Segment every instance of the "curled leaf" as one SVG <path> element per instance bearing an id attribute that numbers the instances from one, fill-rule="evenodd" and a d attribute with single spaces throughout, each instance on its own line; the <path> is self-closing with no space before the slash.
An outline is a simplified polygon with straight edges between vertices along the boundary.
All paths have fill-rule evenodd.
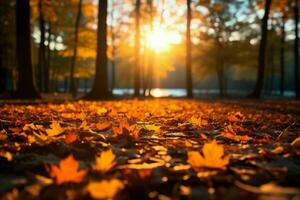
<path id="1" fill-rule="evenodd" d="M 278 146 L 278 147 L 272 150 L 271 153 L 276 154 L 281 154 L 284 150 L 285 149 L 281 146 Z"/>

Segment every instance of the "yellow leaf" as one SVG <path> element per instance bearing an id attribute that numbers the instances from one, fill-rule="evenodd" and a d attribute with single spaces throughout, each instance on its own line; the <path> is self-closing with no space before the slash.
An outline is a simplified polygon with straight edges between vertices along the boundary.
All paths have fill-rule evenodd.
<path id="1" fill-rule="evenodd" d="M 65 131 L 64 130 L 60 125 L 59 122 L 55 121 L 50 125 L 50 128 L 52 129 L 46 129 L 46 132 L 48 136 L 55 136 L 60 134 Z"/>
<path id="2" fill-rule="evenodd" d="M 211 168 L 222 169 L 226 167 L 229 164 L 230 156 L 224 156 L 224 150 L 223 145 L 219 145 L 216 141 L 217 140 L 213 140 L 213 141 L 209 143 L 205 143 L 202 150 L 203 154 L 203 157 L 199 152 L 195 151 L 192 151 L 188 152 L 188 158 L 187 162 L 194 168 L 196 169 L 203 168 Z"/>
<path id="3" fill-rule="evenodd" d="M 293 146 L 300 146 L 300 137 L 299 137 L 295 139 L 291 144 Z"/>
<path id="4" fill-rule="evenodd" d="M 147 125 L 145 126 L 147 130 L 153 131 L 156 132 L 160 132 L 160 126 L 151 125 Z"/>
<path id="5" fill-rule="evenodd" d="M 95 163 L 92 168 L 103 173 L 105 173 L 107 172 L 116 165 L 115 158 L 116 160 L 116 157 L 114 153 L 113 153 L 111 149 L 110 150 L 102 152 L 101 151 L 101 155 L 96 157 L 95 159 Z"/>
<path id="6" fill-rule="evenodd" d="M 85 121 L 87 117 L 85 113 L 83 112 L 81 112 L 79 116 L 80 120 Z"/>
<path id="7" fill-rule="evenodd" d="M 5 130 L 1 130 L 0 133 L 0 141 L 3 141 L 7 139 L 7 132 Z"/>
<path id="8" fill-rule="evenodd" d="M 206 120 L 204 120 L 200 117 L 198 118 L 194 116 L 192 116 L 189 120 L 189 122 L 198 126 L 207 126 L 208 125 L 208 121 Z"/>
<path id="9" fill-rule="evenodd" d="M 124 184 L 119 180 L 117 179 L 113 179 L 111 180 L 105 180 L 98 182 L 91 182 L 87 185 L 86 189 L 90 194 L 92 198 L 101 199 L 110 199 L 114 198 L 117 193 L 122 189 L 124 188 Z"/>
<path id="10" fill-rule="evenodd" d="M 37 130 L 37 127 L 32 123 L 30 124 L 25 124 L 23 128 L 24 132 L 25 131 L 32 129 L 33 130 Z"/>
<path id="11" fill-rule="evenodd" d="M 101 116 L 106 114 L 108 111 L 106 108 L 102 107 L 96 109 L 96 113 Z"/>
<path id="12" fill-rule="evenodd" d="M 50 175 L 54 180 L 55 178 L 55 182 L 59 185 L 63 183 L 69 182 L 80 183 L 86 174 L 87 172 L 87 170 L 80 170 L 79 167 L 79 163 L 74 159 L 75 158 L 71 155 L 66 158 L 60 161 L 59 165 L 51 165 L 50 168 Z"/>
<path id="13" fill-rule="evenodd" d="M 271 153 L 276 154 L 281 154 L 284 150 L 285 149 L 281 146 L 278 146 L 278 147 L 272 150 Z"/>
<path id="14" fill-rule="evenodd" d="M 88 130 L 91 128 L 87 125 L 87 121 L 85 119 L 81 124 L 79 128 L 83 130 Z"/>
<path id="15" fill-rule="evenodd" d="M 0 151 L 0 157 L 6 158 L 8 161 L 12 161 L 13 157 L 13 156 L 10 152 L 6 151 Z"/>

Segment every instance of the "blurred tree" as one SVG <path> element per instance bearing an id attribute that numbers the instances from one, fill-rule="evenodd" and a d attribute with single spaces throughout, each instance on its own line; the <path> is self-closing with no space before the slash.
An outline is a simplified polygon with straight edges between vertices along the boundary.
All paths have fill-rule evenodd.
<path id="1" fill-rule="evenodd" d="M 44 12 L 43 7 L 44 9 L 44 0 L 39 0 L 38 2 L 39 22 L 40 36 L 39 49 L 38 66 L 37 71 L 38 69 L 38 83 L 40 91 L 46 91 L 47 84 L 46 81 L 46 76 L 45 78 L 46 71 L 45 67 L 46 63 L 46 57 L 45 36 L 46 32 L 45 27 Z"/>
<path id="2" fill-rule="evenodd" d="M 295 70 L 295 85 L 296 95 L 299 99 L 300 95 L 299 74 L 299 33 L 298 29 L 299 21 L 299 0 L 294 0 L 294 11 L 295 29 L 295 34 L 294 51 L 294 56 L 295 62 L 294 60 Z"/>
<path id="3" fill-rule="evenodd" d="M 140 12 L 141 2 L 140 0 L 136 0 L 135 7 L 135 46 L 135 61 L 134 80 L 134 96 L 136 96 L 136 97 L 140 96 L 140 81 L 141 83 L 140 76 L 140 61 L 139 63 L 140 55 Z"/>
<path id="4" fill-rule="evenodd" d="M 15 22 L 15 1 L 11 0 L 2 0 L 0 3 L 0 39 L 1 37 L 0 44 L 0 93 L 4 93 L 4 96 L 9 95 L 10 92 L 15 89 L 16 61 L 15 57 L 16 51 L 16 44 L 15 27 L 16 29 Z"/>
<path id="5" fill-rule="evenodd" d="M 265 67 L 266 59 L 266 53 L 268 34 L 268 22 L 270 9 L 272 1 L 273 0 L 267 0 L 265 1 L 265 5 L 264 12 L 265 10 L 264 16 L 261 23 L 261 38 L 259 51 L 258 60 L 258 65 L 257 78 L 254 90 L 253 91 L 249 96 L 249 97 L 253 97 L 256 98 L 260 96 L 263 88 L 264 80 Z"/>
<path id="6" fill-rule="evenodd" d="M 192 15 L 191 4 L 191 0 L 187 0 L 186 3 L 187 9 L 187 13 L 186 32 L 186 83 L 187 97 L 189 98 L 193 98 L 193 90 L 192 71 L 192 54 L 191 35 L 191 25 Z"/>
<path id="7" fill-rule="evenodd" d="M 31 39 L 30 34 L 31 36 L 30 25 L 30 11 L 29 0 L 16 0 L 16 21 L 17 51 L 18 73 L 18 78 L 17 89 L 15 93 L 15 98 L 28 99 L 40 98 L 40 97 L 34 86 L 32 66 L 31 59 L 30 43 Z"/>
<path id="8" fill-rule="evenodd" d="M 77 93 L 77 88 L 75 85 L 75 78 L 74 80 L 76 58 L 77 58 L 77 51 L 78 41 L 79 29 L 80 21 L 82 13 L 82 0 L 79 0 L 78 3 L 78 8 L 75 25 L 74 37 L 73 54 L 71 61 L 70 76 L 70 82 L 71 80 L 70 87 L 70 91 L 72 94 L 73 98 L 75 98 Z"/>
<path id="9" fill-rule="evenodd" d="M 148 46 L 146 50 L 148 55 L 148 63 L 147 61 L 145 72 L 143 77 L 144 81 L 143 88 L 143 96 L 147 96 L 146 95 L 148 89 L 148 95 L 151 96 L 151 90 L 153 86 L 153 82 L 155 58 L 155 53 L 154 49 Z M 147 6 L 146 10 L 149 16 L 149 18 L 148 23 L 150 28 L 149 29 L 150 34 L 153 33 L 154 29 L 154 11 L 153 0 L 147 0 Z M 146 43 L 148 42 L 149 43 L 147 40 Z"/>
<path id="10" fill-rule="evenodd" d="M 228 67 L 236 62 L 232 60 L 236 53 L 234 50 L 230 48 L 233 41 L 239 40 L 243 40 L 246 34 L 242 32 L 243 28 L 249 23 L 239 21 L 239 17 L 244 13 L 239 12 L 242 6 L 242 2 L 237 2 L 233 0 L 223 1 L 214 1 L 205 0 L 199 1 L 200 8 L 205 9 L 205 12 L 199 13 L 199 17 L 203 24 L 203 28 L 206 30 L 201 35 L 205 37 L 201 39 L 202 43 L 208 39 L 211 43 L 210 50 L 203 50 L 204 52 L 209 53 L 213 60 L 209 62 L 215 67 L 218 80 L 219 92 L 219 96 L 222 97 L 226 95 L 227 85 L 227 81 L 226 72 Z"/>
<path id="11" fill-rule="evenodd" d="M 91 92 L 86 95 L 85 98 L 88 99 L 99 99 L 104 98 L 109 96 L 108 82 L 107 61 L 107 9 L 108 7 L 107 0 L 99 0 L 98 3 L 98 17 L 97 46 L 96 67 L 96 73 L 95 78 Z"/>

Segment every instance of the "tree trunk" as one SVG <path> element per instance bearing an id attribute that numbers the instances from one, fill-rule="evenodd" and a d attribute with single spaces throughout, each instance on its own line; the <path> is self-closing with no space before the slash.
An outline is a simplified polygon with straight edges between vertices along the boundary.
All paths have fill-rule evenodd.
<path id="1" fill-rule="evenodd" d="M 45 53 L 45 22 L 43 14 L 43 0 L 39 0 L 38 4 L 39 14 L 39 21 L 40 37 L 39 50 L 38 69 L 38 81 L 39 89 L 40 91 L 44 91 L 45 87 L 44 82 L 45 76 L 44 78 L 45 70 L 45 64 L 46 60 Z"/>
<path id="2" fill-rule="evenodd" d="M 40 97 L 38 93 L 35 88 L 33 78 L 33 73 L 31 59 L 30 42 L 31 38 L 30 23 L 30 11 L 29 0 L 17 0 L 16 3 L 16 42 L 17 48 L 18 76 L 17 89 L 15 93 L 15 98 L 30 99 L 34 99 Z"/>
<path id="3" fill-rule="evenodd" d="M 84 78 L 84 93 L 87 93 L 88 87 L 88 78 Z"/>
<path id="4" fill-rule="evenodd" d="M 55 92 L 56 88 L 55 90 L 55 81 L 57 73 L 57 69 L 55 65 L 56 49 L 56 45 L 57 35 L 55 34 L 53 34 L 53 41 L 54 47 L 53 51 L 52 64 L 50 72 L 50 81 L 51 83 L 50 90 Z"/>
<path id="5" fill-rule="evenodd" d="M 192 60 L 191 45 L 191 33 L 190 29 L 192 16 L 191 9 L 191 0 L 187 0 L 187 14 L 186 33 L 186 83 L 187 97 L 189 98 L 193 98 L 193 93 L 192 74 L 192 65 L 191 58 Z"/>
<path id="6" fill-rule="evenodd" d="M 299 19 L 299 0 L 295 0 L 294 10 L 295 26 L 295 42 L 294 47 L 295 69 L 295 85 L 296 95 L 299 99 L 300 96 L 300 92 L 299 77 L 299 33 L 298 29 Z"/>
<path id="7" fill-rule="evenodd" d="M 82 15 L 82 0 L 79 0 L 78 5 L 77 18 L 76 16 L 75 29 L 74 33 L 75 37 L 74 39 L 73 56 L 71 61 L 70 76 L 70 91 L 72 95 L 73 98 L 77 97 L 76 96 L 76 87 L 74 75 L 75 73 L 75 67 L 77 55 L 78 37 L 79 28 L 81 15 Z"/>
<path id="8" fill-rule="evenodd" d="M 270 46 L 269 61 L 271 72 L 270 88 L 270 93 L 272 96 L 274 89 L 274 77 L 275 73 L 274 58 L 274 49 L 273 45 Z"/>
<path id="9" fill-rule="evenodd" d="M 151 96 L 151 91 L 153 83 L 153 75 L 154 77 L 153 71 L 155 70 L 153 70 L 155 62 L 155 50 L 150 48 L 149 47 L 148 53 L 149 52 L 149 59 L 147 70 L 146 90 L 148 90 L 148 96 Z M 150 31 L 152 32 L 154 31 L 153 22 L 153 0 L 148 0 L 147 2 L 149 7 L 150 19 Z M 144 92 L 146 95 L 146 91 Z"/>
<path id="10" fill-rule="evenodd" d="M 138 97 L 139 95 L 140 97 L 140 84 L 141 86 L 140 79 L 140 65 L 139 61 L 140 57 L 140 4 L 141 4 L 140 0 L 136 0 L 135 17 L 136 22 L 135 33 L 135 61 L 134 80 L 134 96 Z"/>
<path id="11" fill-rule="evenodd" d="M 284 77 L 285 75 L 284 67 L 285 65 L 285 14 L 283 10 L 282 16 L 281 33 L 281 39 L 280 56 L 280 95 L 282 96 L 284 95 L 285 81 Z"/>
<path id="12" fill-rule="evenodd" d="M 44 89 L 46 90 L 43 90 L 47 93 L 49 92 L 49 88 L 50 70 L 51 54 L 50 44 L 51 42 L 51 25 L 49 22 L 48 27 L 48 35 L 47 42 L 48 42 L 46 59 L 44 60 L 46 60 L 44 68 L 45 69 L 44 72 Z"/>
<path id="13" fill-rule="evenodd" d="M 0 52 L 0 93 L 5 92 L 6 92 L 7 88 L 6 89 L 7 77 L 7 68 L 4 67 L 2 63 L 2 52 Z"/>
<path id="14" fill-rule="evenodd" d="M 97 39 L 97 49 L 96 68 L 96 72 L 95 79 L 91 92 L 86 95 L 85 98 L 88 99 L 100 99 L 107 98 L 110 94 L 108 88 L 108 81 L 107 60 L 107 22 L 106 24 L 107 16 L 107 0 L 99 0 L 98 24 Z"/>
<path id="15" fill-rule="evenodd" d="M 264 82 L 264 78 L 266 57 L 266 52 L 268 36 L 268 23 L 270 8 L 272 0 L 266 0 L 265 5 L 265 12 L 264 16 L 262 20 L 261 33 L 261 39 L 259 51 L 258 60 L 258 67 L 256 84 L 254 90 L 249 96 L 250 97 L 256 98 L 260 97 L 263 87 Z"/>
<path id="16" fill-rule="evenodd" d="M 217 71 L 219 87 L 219 97 L 221 98 L 225 96 L 225 83 L 224 66 L 224 57 L 223 52 L 224 50 L 220 41 L 219 42 L 219 38 L 217 38 L 216 41 L 218 49 L 217 64 Z"/>
<path id="17" fill-rule="evenodd" d="M 111 83 L 110 90 L 113 95 L 113 91 L 115 86 L 115 71 L 116 65 L 115 61 L 116 57 L 116 48 L 115 41 L 116 37 L 115 32 L 113 25 L 111 25 L 111 40 L 112 50 L 111 67 Z M 114 21 L 114 11 L 112 11 L 111 14 L 111 21 Z"/>
<path id="18" fill-rule="evenodd" d="M 66 93 L 68 90 L 68 78 L 66 77 L 64 77 L 64 92 Z"/>

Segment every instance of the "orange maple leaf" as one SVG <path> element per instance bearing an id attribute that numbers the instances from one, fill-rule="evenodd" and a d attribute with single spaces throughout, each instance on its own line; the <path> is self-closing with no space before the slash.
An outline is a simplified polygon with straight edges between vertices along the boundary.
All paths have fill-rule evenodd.
<path id="1" fill-rule="evenodd" d="M 78 139 L 78 137 L 76 133 L 71 132 L 71 133 L 66 134 L 64 141 L 66 144 L 71 144 L 77 141 Z"/>
<path id="2" fill-rule="evenodd" d="M 226 118 L 231 122 L 239 122 L 244 120 L 245 118 L 245 117 L 241 112 L 237 112 L 235 113 L 230 115 Z"/>
<path id="3" fill-rule="evenodd" d="M 130 136 L 137 137 L 138 135 L 138 131 L 136 127 L 137 126 L 131 125 L 130 126 L 127 120 L 120 120 L 119 127 L 112 127 L 113 133 L 113 137 L 116 137 L 123 134 L 128 135 L 132 135 Z"/>
<path id="4" fill-rule="evenodd" d="M 247 135 L 238 135 L 235 131 L 235 130 L 238 131 L 245 131 L 245 129 L 243 127 L 234 125 L 232 126 L 233 125 L 228 125 L 225 130 L 221 132 L 221 135 L 226 138 L 231 140 L 244 143 L 250 141 L 248 140 L 253 140 L 253 138 Z"/>
<path id="5" fill-rule="evenodd" d="M 47 135 L 51 137 L 52 136 L 56 136 L 64 132 L 65 131 L 64 128 L 61 127 L 59 122 L 55 121 L 54 120 L 50 126 L 51 129 L 46 129 L 46 131 Z"/>
<path id="6" fill-rule="evenodd" d="M 86 174 L 87 172 L 87 170 L 79 170 L 79 165 L 78 161 L 76 161 L 72 155 L 71 155 L 66 158 L 60 161 L 59 165 L 51 165 L 50 171 L 50 175 L 54 180 L 55 178 L 55 182 L 59 185 L 67 182 L 80 183 Z"/>
<path id="7" fill-rule="evenodd" d="M 102 131 L 106 130 L 110 128 L 110 123 L 106 122 L 100 123 L 99 121 L 96 125 L 96 128 L 101 131 Z"/>
<path id="8" fill-rule="evenodd" d="M 205 143 L 202 150 L 203 154 L 202 156 L 198 151 L 189 151 L 188 154 L 188 158 L 187 162 L 194 168 L 196 169 L 203 168 L 208 168 L 223 169 L 228 165 L 230 160 L 230 156 L 224 156 L 224 150 L 223 145 L 219 145 L 216 140 L 213 140 L 213 141 L 209 143 Z"/>

